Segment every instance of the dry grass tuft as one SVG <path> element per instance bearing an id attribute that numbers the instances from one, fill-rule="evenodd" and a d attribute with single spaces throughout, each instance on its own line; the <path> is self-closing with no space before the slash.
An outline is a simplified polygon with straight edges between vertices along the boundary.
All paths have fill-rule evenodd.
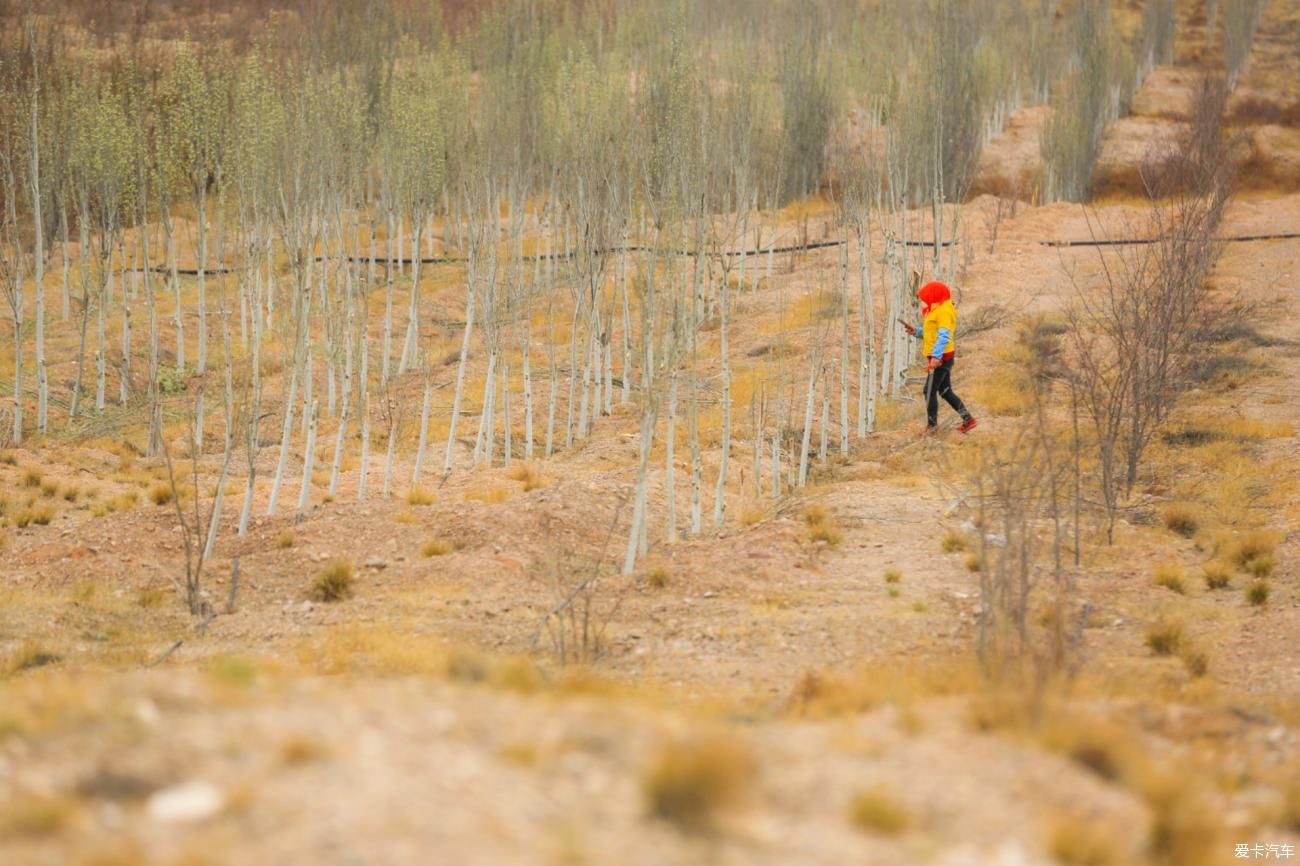
<path id="1" fill-rule="evenodd" d="M 896 569 L 891 568 L 886 570 L 884 573 L 884 579 L 887 584 L 896 584 L 900 582 L 902 578 L 902 573 Z"/>
<path id="2" fill-rule="evenodd" d="M 711 830 L 723 812 L 737 804 L 753 779 L 754 765 L 751 756 L 730 737 L 700 737 L 670 743 L 662 747 L 643 775 L 642 786 L 649 813 L 688 831 L 697 832 Z"/>
<path id="3" fill-rule="evenodd" d="M 813 542 L 823 542 L 833 548 L 839 545 L 843 539 L 842 533 L 835 524 L 833 516 L 830 511 L 823 506 L 812 504 L 805 507 L 803 511 L 803 519 L 809 530 L 809 539 Z"/>
<path id="4" fill-rule="evenodd" d="M 21 672 L 59 663 L 62 659 L 61 655 L 39 644 L 33 643 L 26 643 L 13 652 L 3 667 L 6 672 L 12 674 Z"/>
<path id="5" fill-rule="evenodd" d="M 1175 621 L 1167 621 L 1154 626 L 1148 630 L 1145 640 L 1146 646 L 1159 656 L 1170 656 L 1179 652 L 1183 648 L 1186 637 L 1182 623 Z"/>
<path id="6" fill-rule="evenodd" d="M 663 566 L 656 566 L 646 575 L 646 582 L 651 588 L 658 589 L 664 589 L 669 585 L 671 576 L 669 570 Z"/>
<path id="7" fill-rule="evenodd" d="M 331 562 L 319 572 L 309 591 L 309 597 L 314 601 L 330 603 L 347 599 L 353 595 L 354 569 L 350 561 L 339 559 Z"/>
<path id="8" fill-rule="evenodd" d="M 1050 823 L 1047 835 L 1048 851 L 1055 860 L 1064 866 L 1111 866 L 1120 862 L 1119 839 L 1114 830 L 1097 819 L 1083 814 L 1058 817 Z"/>
<path id="9" fill-rule="evenodd" d="M 1231 571 L 1226 565 L 1217 561 L 1206 562 L 1203 568 L 1204 581 L 1208 589 L 1217 590 L 1226 588 L 1231 585 Z"/>
<path id="10" fill-rule="evenodd" d="M 454 546 L 450 543 L 441 539 L 434 539 L 423 544 L 420 551 L 422 556 L 429 558 L 448 555 L 454 551 Z"/>
<path id="11" fill-rule="evenodd" d="M 11 452 L 6 451 L 4 452 L 0 452 L 0 465 L 17 466 L 17 456 Z"/>
<path id="12" fill-rule="evenodd" d="M 980 556 L 976 553 L 969 553 L 965 560 L 965 565 L 968 571 L 973 572 L 980 572 L 983 568 L 983 564 Z"/>
<path id="13" fill-rule="evenodd" d="M 1257 579 L 1250 584 L 1246 591 L 1246 596 L 1247 600 L 1252 606 L 1261 607 L 1266 604 L 1269 598 L 1271 590 L 1270 584 L 1267 580 Z"/>
<path id="14" fill-rule="evenodd" d="M 1188 503 L 1173 503 L 1165 508 L 1162 515 L 1163 523 L 1168 530 L 1186 538 L 1192 537 L 1199 530 L 1201 523 L 1201 517 L 1198 509 Z"/>
<path id="15" fill-rule="evenodd" d="M 1148 841 L 1148 852 L 1153 862 L 1191 866 L 1208 866 L 1222 862 L 1221 819 L 1205 803 L 1195 787 L 1181 773 L 1154 771 L 1135 781 L 1135 786 L 1145 798 L 1151 810 L 1151 824 Z"/>
<path id="16" fill-rule="evenodd" d="M 1207 651 L 1199 647 L 1185 646 L 1179 654 L 1186 670 L 1194 678 L 1199 678 L 1204 676 L 1208 673 L 1210 665 L 1210 659 Z"/>
<path id="17" fill-rule="evenodd" d="M 76 816 L 76 807 L 74 802 L 65 798 L 27 795 L 8 802 L 4 811 L 0 815 L 0 839 L 15 839 L 20 838 L 37 839 L 54 837 L 69 829 Z"/>
<path id="18" fill-rule="evenodd" d="M 505 486 L 493 484 L 488 486 L 467 491 L 463 497 L 468 501 L 475 501 L 487 504 L 502 504 L 509 498 L 509 490 Z"/>
<path id="19" fill-rule="evenodd" d="M 409 505 L 421 507 L 431 506 L 435 500 L 433 492 L 423 488 L 413 488 L 407 493 L 406 500 Z"/>
<path id="20" fill-rule="evenodd" d="M 148 499 L 156 505 L 161 506 L 171 503 L 175 496 L 175 489 L 168 483 L 159 483 L 151 486 L 148 492 Z"/>
<path id="21" fill-rule="evenodd" d="M 973 396 L 973 404 L 988 414 L 998 416 L 1019 416 L 1024 414 L 1030 406 L 1029 395 L 1031 391 L 1026 382 L 1025 375 L 1019 366 L 1004 363 L 977 380 L 970 388 Z"/>
<path id="22" fill-rule="evenodd" d="M 878 835 L 895 836 L 904 832 L 910 824 L 910 818 L 908 813 L 893 796 L 879 788 L 860 792 L 854 796 L 849 805 L 849 820 L 858 829 Z"/>
<path id="23" fill-rule="evenodd" d="M 280 760 L 283 765 L 291 767 L 302 766 L 326 760 L 331 753 L 329 748 L 323 741 L 305 734 L 291 734 L 281 741 L 279 746 Z"/>
<path id="24" fill-rule="evenodd" d="M 1180 595 L 1186 594 L 1185 576 L 1181 566 L 1171 563 L 1163 563 L 1156 568 L 1154 576 L 1154 584 L 1168 589 Z"/>
<path id="25" fill-rule="evenodd" d="M 61 495 L 64 500 L 71 503 L 77 501 L 81 494 L 80 489 L 75 485 L 65 485 L 61 491 Z"/>
<path id="26" fill-rule="evenodd" d="M 743 504 L 739 510 L 738 519 L 741 525 L 746 526 L 751 526 L 756 524 L 765 519 L 768 515 L 767 509 L 760 503 L 751 501 Z"/>
<path id="27" fill-rule="evenodd" d="M 1083 717 L 1063 717 L 1055 719 L 1044 729 L 1043 738 L 1045 747 L 1063 754 L 1075 763 L 1105 781 L 1114 783 L 1123 782 L 1131 773 L 1141 754 L 1134 747 L 1134 742 L 1113 724 Z"/>
<path id="28" fill-rule="evenodd" d="M 1245 570 L 1254 577 L 1261 579 L 1271 576 L 1276 567 L 1276 560 L 1274 554 L 1269 553 L 1255 556 L 1248 560 L 1245 565 Z"/>
<path id="29" fill-rule="evenodd" d="M 944 553 L 953 553 L 965 551 L 968 543 L 966 537 L 962 534 L 958 532 L 950 530 L 945 535 L 941 543 L 941 548 Z"/>
<path id="30" fill-rule="evenodd" d="M 1295 778 L 1287 786 L 1282 795 L 1281 813 L 1279 817 L 1278 823 L 1289 831 L 1295 833 L 1300 833 L 1300 778 Z"/>
<path id="31" fill-rule="evenodd" d="M 23 486 L 27 488 L 38 488 L 42 485 L 43 475 L 37 470 L 33 469 L 29 469 L 24 472 L 22 479 Z"/>
<path id="32" fill-rule="evenodd" d="M 277 534 L 275 541 L 276 547 L 283 549 L 287 549 L 293 547 L 296 540 L 294 531 L 286 529 Z"/>
<path id="33" fill-rule="evenodd" d="M 522 483 L 524 491 L 531 491 L 546 486 L 547 482 L 535 465 L 528 462 L 518 462 L 513 465 L 507 474 L 509 478 Z"/>
<path id="34" fill-rule="evenodd" d="M 1219 546 L 1221 555 L 1239 569 L 1250 572 L 1254 561 L 1272 557 L 1280 540 L 1277 533 L 1266 530 L 1252 530 L 1239 537 L 1222 540 Z"/>
<path id="35" fill-rule="evenodd" d="M 166 599 L 167 593 L 165 588 L 157 586 L 148 586 L 139 590 L 136 597 L 136 605 L 145 609 L 155 609 L 161 606 Z"/>
<path id="36" fill-rule="evenodd" d="M 14 516 L 14 525 L 19 528 L 25 528 L 31 525 L 37 525 L 42 526 L 47 525 L 54 519 L 56 512 L 54 508 L 50 506 L 33 507 L 25 509 Z"/>
<path id="37" fill-rule="evenodd" d="M 52 480 L 42 481 L 40 486 L 42 495 L 48 498 L 55 498 L 58 494 L 59 490 L 59 486 L 58 482 Z"/>

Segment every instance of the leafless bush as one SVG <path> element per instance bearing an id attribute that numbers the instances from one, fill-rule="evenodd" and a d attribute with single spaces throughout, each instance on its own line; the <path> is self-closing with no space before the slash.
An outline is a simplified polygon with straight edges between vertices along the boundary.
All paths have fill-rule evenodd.
<path id="1" fill-rule="evenodd" d="M 1228 197 L 1228 187 L 1220 186 L 1207 196 L 1186 196 L 1153 204 L 1146 230 L 1155 242 L 1126 248 L 1117 254 L 1101 253 L 1102 285 L 1096 293 L 1081 291 L 1069 313 L 1071 350 L 1069 374 L 1074 396 L 1092 428 L 1100 473 L 1100 490 L 1105 509 L 1108 541 L 1113 540 L 1113 529 L 1122 497 L 1132 493 L 1143 453 L 1181 395 L 1194 382 L 1199 334 L 1209 327 L 1222 304 L 1205 289 L 1206 278 L 1222 250 L 1216 235 Z"/>
<path id="2" fill-rule="evenodd" d="M 554 592 L 555 603 L 543 617 L 533 638 L 535 648 L 545 634 L 549 640 L 552 650 L 561 664 L 594 662 L 603 654 L 607 627 L 632 583 L 611 573 L 605 563 L 610 543 L 623 509 L 620 503 L 598 556 L 594 560 L 576 553 L 573 544 L 566 542 L 563 533 L 543 520 L 543 537 L 552 540 L 548 550 L 537 560 L 536 567 L 544 573 Z"/>
<path id="3" fill-rule="evenodd" d="M 1160 198 L 1176 195 L 1214 195 L 1217 188 L 1230 186 L 1234 181 L 1236 172 L 1232 144 L 1224 133 L 1223 124 L 1229 90 L 1222 77 L 1207 74 L 1200 78 L 1194 96 L 1188 125 L 1178 141 L 1170 148 L 1153 151 L 1146 156 L 1140 170 L 1142 183 L 1149 197 Z"/>
<path id="4" fill-rule="evenodd" d="M 983 670 L 990 680 L 1024 689 L 1031 706 L 1038 706 L 1053 686 L 1066 684 L 1078 669 L 1078 642 L 1088 611 L 1075 606 L 1073 580 L 1062 559 L 1069 531 L 1072 494 L 1077 498 L 1077 485 L 1072 484 L 1071 443 L 1078 447 L 1069 430 L 1053 425 L 1044 410 L 1046 399 L 1060 374 L 1054 346 L 1031 362 L 1030 379 L 1035 410 L 1010 435 L 983 442 L 974 465 L 958 475 L 974 508 L 978 539 L 972 561 L 980 574 L 980 604 L 976 650 Z"/>

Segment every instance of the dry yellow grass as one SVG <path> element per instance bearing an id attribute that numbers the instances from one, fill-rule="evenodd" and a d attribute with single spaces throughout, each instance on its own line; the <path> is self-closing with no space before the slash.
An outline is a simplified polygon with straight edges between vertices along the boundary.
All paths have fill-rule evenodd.
<path id="1" fill-rule="evenodd" d="M 961 533 L 950 529 L 944 536 L 941 542 L 941 550 L 945 553 L 952 553 L 965 551 L 968 545 L 968 539 Z"/>
<path id="2" fill-rule="evenodd" d="M 468 501 L 475 501 L 487 504 L 502 504 L 509 498 L 509 490 L 505 486 L 497 484 L 491 484 L 486 486 L 469 490 L 463 496 Z"/>
<path id="3" fill-rule="evenodd" d="M 443 556 L 450 554 L 454 550 L 454 546 L 450 543 L 441 539 L 432 539 L 421 546 L 421 555 L 427 558 Z"/>
<path id="4" fill-rule="evenodd" d="M 1272 556 L 1280 540 L 1279 535 L 1275 532 L 1267 530 L 1253 530 L 1240 535 L 1221 538 L 1217 550 L 1222 557 L 1243 571 L 1250 571 L 1253 560 Z"/>
<path id="5" fill-rule="evenodd" d="M 289 529 L 285 529 L 278 533 L 275 539 L 276 546 L 281 549 L 287 549 L 293 547 L 295 543 L 295 535 L 293 531 Z"/>
<path id="6" fill-rule="evenodd" d="M 1171 503 L 1162 511 L 1162 519 L 1165 527 L 1176 534 L 1190 538 L 1198 531 L 1202 521 L 1202 516 L 1198 507 L 1189 503 Z"/>
<path id="7" fill-rule="evenodd" d="M 1051 820 L 1047 831 L 1048 851 L 1062 866 L 1111 866 L 1120 862 L 1120 835 L 1115 829 L 1096 818 L 1083 814 L 1057 816 Z"/>
<path id="8" fill-rule="evenodd" d="M 1268 580 L 1257 579 L 1248 586 L 1246 592 L 1246 597 L 1249 604 L 1253 606 L 1260 607 L 1264 606 L 1267 602 L 1271 593 L 1271 588 Z"/>
<path id="9" fill-rule="evenodd" d="M 1231 585 L 1231 570 L 1221 562 L 1213 561 L 1203 564 L 1203 576 L 1207 588 L 1213 590 L 1224 589 Z"/>
<path id="10" fill-rule="evenodd" d="M 754 774 L 754 763 L 748 752 L 739 745 L 734 737 L 707 736 L 671 742 L 661 748 L 643 775 L 642 788 L 650 814 L 690 831 L 705 831 L 713 828 L 718 818 L 728 809 L 736 805 L 748 787 Z"/>
<path id="11" fill-rule="evenodd" d="M 339 558 L 326 565 L 318 574 L 309 590 L 308 597 L 315 601 L 328 603 L 345 600 L 353 594 L 354 571 L 352 563 Z"/>
<path id="12" fill-rule="evenodd" d="M 1157 656 L 1167 656 L 1177 654 L 1183 647 L 1186 639 L 1183 624 L 1176 621 L 1166 621 L 1151 627 L 1147 632 L 1145 639 L 1146 644 Z"/>
<path id="13" fill-rule="evenodd" d="M 910 815 L 894 796 L 882 789 L 877 788 L 860 792 L 854 796 L 849 805 L 849 821 L 859 829 L 876 835 L 895 836 L 904 832 L 911 823 Z"/>
<path id="14" fill-rule="evenodd" d="M 433 492 L 423 488 L 414 488 L 407 492 L 406 501 L 409 505 L 420 507 L 430 506 L 434 503 L 435 499 Z"/>
<path id="15" fill-rule="evenodd" d="M 510 479 L 520 482 L 524 491 L 530 491 L 544 487 L 548 483 L 536 466 L 529 462 L 517 462 L 510 469 L 507 474 Z"/>
<path id="16" fill-rule="evenodd" d="M 322 761 L 330 757 L 331 751 L 327 744 L 315 737 L 305 734 L 300 733 L 288 735 L 279 743 L 279 752 L 280 760 L 283 765 L 291 767 L 302 766 Z"/>
<path id="17" fill-rule="evenodd" d="M 971 392 L 971 403 L 978 411 L 997 416 L 1019 416 L 1024 414 L 1030 406 L 1029 389 L 1022 366 L 1000 365 L 993 370 L 981 376 L 969 385 L 961 386 Z"/>
<path id="18" fill-rule="evenodd" d="M 148 498 L 156 505 L 160 506 L 169 504 L 173 499 L 175 495 L 175 490 L 169 483 L 159 483 L 151 486 L 148 492 Z"/>
<path id="19" fill-rule="evenodd" d="M 657 589 L 661 589 L 666 588 L 669 584 L 671 579 L 671 575 L 668 569 L 663 566 L 657 566 L 648 572 L 645 579 L 647 584 L 652 588 Z"/>
<path id="20" fill-rule="evenodd" d="M 32 525 L 44 526 L 49 524 L 54 519 L 56 512 L 52 506 L 34 506 L 17 513 L 13 518 L 14 525 L 19 528 L 25 528 Z"/>
<path id="21" fill-rule="evenodd" d="M 765 519 L 768 514 L 767 510 L 761 503 L 753 501 L 747 501 L 741 505 L 738 513 L 738 522 L 744 526 L 751 526 Z"/>
<path id="22" fill-rule="evenodd" d="M 1182 567 L 1173 563 L 1161 563 L 1155 570 L 1153 580 L 1154 584 L 1165 588 L 1180 595 L 1186 594 L 1186 586 L 1185 577 Z"/>
<path id="23" fill-rule="evenodd" d="M 70 828 L 76 818 L 77 810 L 75 802 L 64 797 L 25 795 L 12 800 L 0 814 L 0 839 L 40 839 L 56 836 Z"/>
<path id="24" fill-rule="evenodd" d="M 808 528 L 809 540 L 813 542 L 823 542 L 832 548 L 837 547 L 843 541 L 843 534 L 835 524 L 832 513 L 823 506 L 816 504 L 806 505 L 803 511 L 803 519 Z"/>

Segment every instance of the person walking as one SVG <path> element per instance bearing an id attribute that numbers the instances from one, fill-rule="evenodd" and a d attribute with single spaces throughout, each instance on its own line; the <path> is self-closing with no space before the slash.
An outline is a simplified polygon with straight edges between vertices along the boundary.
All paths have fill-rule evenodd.
<path id="1" fill-rule="evenodd" d="M 938 400 L 941 396 L 963 419 L 957 430 L 966 434 L 978 424 L 952 388 L 951 379 L 955 356 L 956 309 L 952 301 L 949 287 L 940 281 L 930 281 L 916 291 L 921 303 L 922 318 L 919 326 L 902 323 L 909 334 L 915 336 L 921 332 L 927 375 L 925 390 L 927 405 L 927 425 L 923 435 L 932 435 L 937 431 L 938 411 Z"/>

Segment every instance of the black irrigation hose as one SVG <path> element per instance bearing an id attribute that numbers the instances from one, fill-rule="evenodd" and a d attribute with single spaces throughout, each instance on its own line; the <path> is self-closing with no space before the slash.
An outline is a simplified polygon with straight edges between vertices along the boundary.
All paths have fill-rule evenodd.
<path id="1" fill-rule="evenodd" d="M 629 245 L 596 250 L 594 254 L 605 255 L 629 252 L 650 252 L 691 257 L 717 255 L 734 256 L 745 255 L 749 256 L 813 250 L 841 246 L 848 243 L 847 238 L 778 247 L 740 251 L 702 252 L 686 249 L 660 249 L 639 245 Z M 522 256 L 522 261 L 537 261 L 571 259 L 579 255 L 575 250 L 559 253 Z M 451 264 L 468 262 L 468 257 L 422 257 L 418 259 L 421 264 Z M 410 257 L 376 257 L 372 260 L 377 264 L 388 265 L 412 265 L 417 260 Z M 317 256 L 315 261 L 336 260 L 357 263 L 367 263 L 371 261 L 370 256 Z M 934 247 L 935 241 L 908 240 L 903 243 L 910 247 Z M 946 247 L 955 245 L 957 241 L 943 241 L 939 246 Z"/>
<path id="2" fill-rule="evenodd" d="M 1158 239 L 1145 238 L 1139 239 L 1070 240 L 1040 241 L 1041 245 L 1052 247 L 1095 247 L 1110 246 L 1143 245 L 1157 243 Z M 1300 238 L 1300 232 L 1235 236 L 1219 238 L 1221 242 L 1249 242 Z"/>

